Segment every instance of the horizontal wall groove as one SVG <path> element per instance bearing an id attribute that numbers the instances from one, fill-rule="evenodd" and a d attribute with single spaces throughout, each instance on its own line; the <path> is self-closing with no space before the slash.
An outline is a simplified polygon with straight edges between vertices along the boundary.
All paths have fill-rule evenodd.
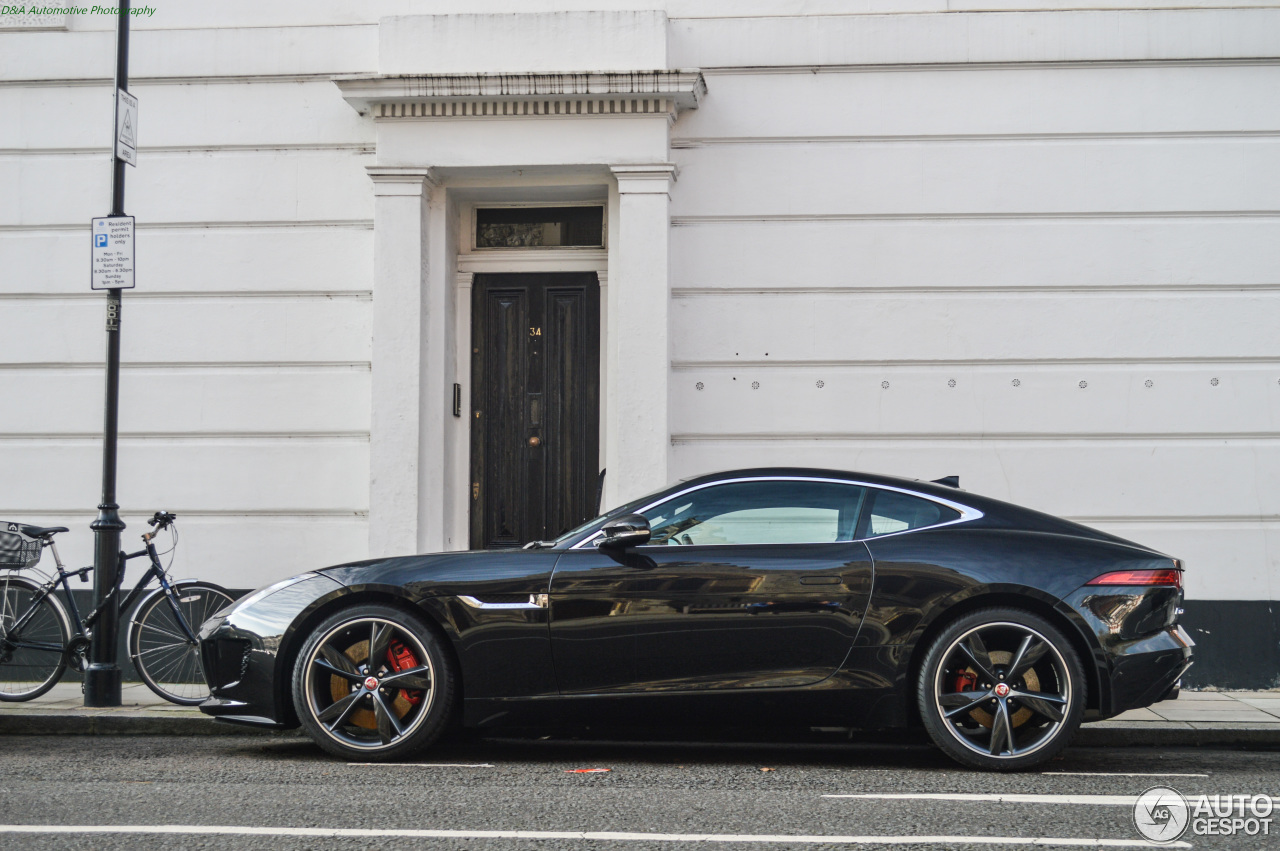
<path id="1" fill-rule="evenodd" d="M 1280 283 L 1241 284 L 1223 283 L 1169 284 L 1085 284 L 1039 285 L 874 286 L 720 287 L 671 287 L 672 298 L 689 298 L 711 296 L 724 296 L 857 295 L 1039 295 L 1054 296 L 1073 293 L 1086 294 L 1141 294 L 1146 295 L 1169 294 L 1179 295 L 1188 294 L 1259 293 L 1280 292 Z"/>
<path id="2" fill-rule="evenodd" d="M 731 145 L 866 144 L 995 142 L 1026 143 L 1096 141 L 1195 140 L 1208 139 L 1280 139 L 1280 129 L 1268 130 L 1091 132 L 1075 133 L 1018 133 L 950 134 L 870 135 L 690 137 L 672 139 L 671 148 L 684 149 Z"/>
<path id="3" fill-rule="evenodd" d="M 265 220 L 191 221 L 171 222 L 137 221 L 135 226 L 138 231 L 158 230 L 197 231 L 216 229 L 260 230 L 265 229 L 344 229 L 373 230 L 373 219 L 351 219 L 347 220 Z M 48 223 L 16 225 L 12 224 L 0 224 L 0 234 L 17 233 L 88 232 L 91 226 L 85 222 L 61 223 Z"/>
<path id="4" fill-rule="evenodd" d="M 1043 61 L 1016 60 L 1004 62 L 873 63 L 748 65 L 732 66 L 703 66 L 699 69 L 704 77 L 795 74 L 802 75 L 825 73 L 841 74 L 932 71 L 960 71 L 1076 69 L 1089 70 L 1103 68 L 1109 69 L 1175 67 L 1234 67 L 1273 66 L 1280 65 L 1280 57 L 1260 56 L 1261 57 L 1160 59 L 1121 58 Z"/>
<path id="5" fill-rule="evenodd" d="M 251 509 L 228 509 L 222 510 L 188 509 L 178 504 L 171 504 L 165 509 L 174 513 L 180 521 L 193 518 L 268 518 L 308 520 L 314 518 L 319 519 L 348 518 L 364 521 L 368 516 L 368 508 L 327 509 L 304 509 L 282 508 L 255 510 Z M 54 508 L 10 507 L 0 506 L 0 516 L 9 517 L 17 516 L 32 517 L 53 515 L 60 516 L 77 513 L 96 513 L 96 509 L 80 508 Z M 127 518 L 149 516 L 142 512 L 136 514 L 126 509 L 120 512 Z"/>
<path id="6" fill-rule="evenodd" d="M 700 68 L 703 77 L 833 73 L 868 73 L 963 70 L 1014 70 L 1180 67 L 1280 66 L 1280 57 L 1247 57 L 1234 59 L 1124 59 L 1056 61 L 901 63 L 871 64 L 707 66 Z M 259 74 L 130 76 L 130 88 L 159 85 L 274 83 L 332 83 L 333 74 L 377 74 L 375 68 L 304 74 Z M 104 76 L 85 78 L 16 78 L 0 80 L 0 87 L 112 87 L 114 78 Z"/>
<path id="7" fill-rule="evenodd" d="M 986 432 L 977 434 L 949 433 L 876 432 L 876 433 L 795 432 L 692 433 L 672 434 L 671 443 L 735 443 L 739 442 L 840 441 L 863 444 L 874 444 L 927 441 L 934 444 L 968 444 L 977 442 L 1042 443 L 1058 447 L 1083 444 L 1116 443 L 1124 444 L 1138 441 L 1168 444 L 1195 444 L 1207 441 L 1236 444 L 1243 443 L 1264 443 L 1280 441 L 1280 432 L 1201 433 L 1181 432 L 1159 433 L 1154 432 L 1132 433 L 1043 432 L 1031 433 L 1005 432 Z"/>
<path id="8" fill-rule="evenodd" d="M 698 360 L 672 360 L 672 370 L 685 371 L 700 369 L 737 369 L 781 366 L 806 369 L 857 368 L 972 367 L 1103 366 L 1128 366 L 1136 369 L 1145 366 L 1176 365 L 1205 365 L 1256 364 L 1280 366 L 1280 352 L 1273 356 L 1232 356 L 1116 358 L 1099 357 L 1083 358 L 1018 358 L 892 359 L 854 359 L 840 360 L 820 359 L 808 360 L 793 358 Z"/>
<path id="9" fill-rule="evenodd" d="M 140 154 L 170 154 L 245 153 L 310 152 L 355 152 L 363 154 L 372 154 L 376 152 L 376 144 L 372 142 L 353 142 L 349 143 L 282 143 L 260 144 L 211 144 L 184 146 L 145 146 L 137 149 Z M 35 148 L 0 148 L 0 157 L 43 156 L 98 156 L 109 158 L 112 153 L 110 147 Z"/>
<path id="10" fill-rule="evenodd" d="M 223 291 L 165 291 L 161 292 L 126 290 L 124 298 L 129 301 L 243 300 L 314 301 L 339 300 L 372 301 L 372 290 L 333 291 L 280 290 L 272 291 L 231 290 Z M 54 293 L 0 293 L 0 301 L 78 301 L 89 300 L 98 301 L 102 299 L 102 291 Z"/>
<path id="11" fill-rule="evenodd" d="M 121 370 L 148 370 L 191 371 L 216 370 L 230 372 L 238 371 L 307 372 L 370 372 L 371 362 L 321 361 L 259 361 L 191 361 L 187 362 L 175 361 L 156 362 L 146 361 L 122 361 Z M 0 362 L 0 371 L 19 371 L 23 370 L 68 372 L 75 371 L 89 371 L 100 373 L 103 368 L 103 361 L 86 362 Z"/>
<path id="12" fill-rule="evenodd" d="M 277 83 L 322 83 L 331 85 L 333 74 L 329 73 L 306 74 L 189 75 L 181 76 L 130 76 L 130 89 L 155 85 L 230 84 Z M 110 89 L 114 83 L 114 77 L 93 77 L 89 78 L 20 78 L 0 80 L 0 88 L 45 88 L 76 87 L 101 87 Z M 364 71 L 342 70 L 342 74 L 359 73 L 378 73 L 371 69 Z"/>
<path id="13" fill-rule="evenodd" d="M 118 435 L 121 443 L 145 442 L 151 445 L 207 442 L 212 441 L 256 441 L 266 443 L 288 442 L 292 443 L 315 442 L 325 443 L 342 442 L 368 443 L 369 431 L 303 432 L 241 432 L 225 431 L 203 432 L 150 432 L 121 430 Z M 0 433 L 0 445 L 12 442 L 37 442 L 62 446 L 90 444 L 97 445 L 102 441 L 102 432 L 87 432 L 83 433 Z"/>
<path id="14" fill-rule="evenodd" d="M 841 222 L 883 222 L 902 221 L 941 222 L 971 220 L 1013 222 L 1070 220 L 1247 219 L 1280 219 L 1280 210 L 1224 210 L 1220 211 L 1115 211 L 989 212 L 885 213 L 773 214 L 716 214 L 671 216 L 671 227 L 717 224 L 757 223 L 770 224 Z"/>
<path id="15" fill-rule="evenodd" d="M 1210 524 L 1217 523 L 1261 524 L 1280 523 L 1280 515 L 1183 515 L 1175 516 L 1159 515 L 1115 515 L 1111 516 L 1065 516 L 1064 519 L 1083 524 L 1163 524 L 1198 523 Z"/>

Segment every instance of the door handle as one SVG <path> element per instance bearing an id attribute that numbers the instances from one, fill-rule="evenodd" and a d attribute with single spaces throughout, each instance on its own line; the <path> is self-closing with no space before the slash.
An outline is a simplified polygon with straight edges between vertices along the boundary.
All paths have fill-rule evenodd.
<path id="1" fill-rule="evenodd" d="M 803 585 L 817 586 L 822 585 L 839 585 L 842 579 L 838 576 L 829 576 L 824 575 L 820 576 L 802 576 L 799 582 Z"/>

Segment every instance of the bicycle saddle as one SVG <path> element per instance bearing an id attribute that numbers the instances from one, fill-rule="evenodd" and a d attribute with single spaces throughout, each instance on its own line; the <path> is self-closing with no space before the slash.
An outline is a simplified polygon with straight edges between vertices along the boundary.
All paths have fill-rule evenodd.
<path id="1" fill-rule="evenodd" d="M 68 527 L 40 527 L 32 525 L 18 524 L 10 524 L 17 525 L 19 531 L 28 537 L 37 538 L 41 538 L 58 533 L 69 531 Z"/>

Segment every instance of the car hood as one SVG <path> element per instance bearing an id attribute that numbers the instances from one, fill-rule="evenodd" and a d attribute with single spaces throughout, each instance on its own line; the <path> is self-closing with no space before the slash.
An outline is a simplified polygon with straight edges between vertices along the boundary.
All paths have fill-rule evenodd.
<path id="1" fill-rule="evenodd" d="M 551 567 L 562 552 L 558 550 L 516 550 L 488 550 L 409 555 L 358 561 L 327 567 L 316 571 L 347 586 L 370 584 L 401 585 L 426 582 L 433 585 L 444 586 L 498 577 L 511 577 L 549 574 Z"/>

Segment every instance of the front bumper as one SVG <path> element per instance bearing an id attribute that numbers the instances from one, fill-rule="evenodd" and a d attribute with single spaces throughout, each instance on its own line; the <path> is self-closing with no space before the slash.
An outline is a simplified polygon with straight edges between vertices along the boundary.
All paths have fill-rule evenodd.
<path id="1" fill-rule="evenodd" d="M 310 613 L 343 592 L 344 586 L 323 574 L 313 574 L 264 594 L 255 594 L 205 622 L 199 633 L 201 660 L 212 695 L 199 706 L 200 710 L 220 721 L 270 728 L 291 728 L 298 723 L 292 707 L 287 654 L 299 623 Z"/>

